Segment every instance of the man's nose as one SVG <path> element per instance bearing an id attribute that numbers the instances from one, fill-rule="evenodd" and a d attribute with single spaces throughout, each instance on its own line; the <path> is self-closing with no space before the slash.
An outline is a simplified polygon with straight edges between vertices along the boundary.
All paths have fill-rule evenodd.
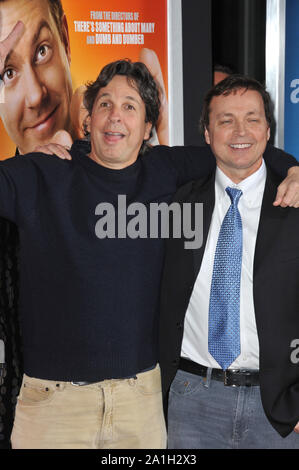
<path id="1" fill-rule="evenodd" d="M 47 89 L 41 80 L 36 71 L 29 64 L 24 73 L 24 80 L 23 85 L 24 83 L 25 103 L 28 108 L 34 108 L 38 107 L 47 94 Z"/>
<path id="2" fill-rule="evenodd" d="M 244 135 L 246 132 L 246 127 L 244 122 L 242 121 L 236 121 L 235 123 L 234 132 L 238 135 Z"/>
<path id="3" fill-rule="evenodd" d="M 111 122 L 119 122 L 121 119 L 121 112 L 120 108 L 116 106 L 112 106 L 108 117 Z"/>

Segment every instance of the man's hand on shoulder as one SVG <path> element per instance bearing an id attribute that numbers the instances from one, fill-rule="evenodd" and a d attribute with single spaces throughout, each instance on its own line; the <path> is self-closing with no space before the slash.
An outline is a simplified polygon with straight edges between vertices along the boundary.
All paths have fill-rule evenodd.
<path id="1" fill-rule="evenodd" d="M 279 186 L 277 192 L 276 199 L 273 204 L 274 206 L 289 207 L 299 208 L 299 166 L 294 166 L 288 170 L 288 175 Z"/>
<path id="2" fill-rule="evenodd" d="M 72 158 L 69 152 L 72 145 L 72 139 L 69 133 L 63 130 L 56 132 L 53 138 L 51 143 L 41 146 L 37 146 L 34 150 L 34 152 L 38 152 L 45 153 L 51 155 L 55 155 L 64 160 L 71 160 Z"/>

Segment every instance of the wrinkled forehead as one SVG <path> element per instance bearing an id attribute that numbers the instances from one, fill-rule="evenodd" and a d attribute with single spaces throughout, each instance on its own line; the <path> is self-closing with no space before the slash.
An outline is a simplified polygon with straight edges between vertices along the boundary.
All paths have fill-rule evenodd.
<path id="1" fill-rule="evenodd" d="M 58 32 L 54 18 L 53 18 L 48 0 L 5 0 L 0 2 L 0 41 L 5 39 L 17 22 L 20 20 L 24 23 L 25 27 L 24 33 L 19 42 L 15 47 L 16 51 L 20 43 L 23 45 L 30 41 L 39 33 L 41 28 L 44 27 L 48 28 L 51 33 L 58 36 Z"/>
<path id="2" fill-rule="evenodd" d="M 107 84 L 107 85 L 100 88 L 96 97 L 96 101 L 102 97 L 121 98 L 131 100 L 137 102 L 140 106 L 145 106 L 143 99 L 140 94 L 137 84 L 135 80 L 125 75 L 120 75 L 116 74 Z"/>

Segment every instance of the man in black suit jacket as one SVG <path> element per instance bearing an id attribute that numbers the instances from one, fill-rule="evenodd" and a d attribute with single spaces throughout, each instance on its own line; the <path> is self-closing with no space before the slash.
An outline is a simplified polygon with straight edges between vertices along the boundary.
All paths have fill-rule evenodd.
<path id="1" fill-rule="evenodd" d="M 206 141 L 211 147 L 217 162 L 216 174 L 208 180 L 188 183 L 177 192 L 175 200 L 180 203 L 203 203 L 203 246 L 196 250 L 185 249 L 183 238 L 169 239 L 162 288 L 160 331 L 160 360 L 164 393 L 169 395 L 168 420 L 169 448 L 299 448 L 299 366 L 295 347 L 299 341 L 299 316 L 299 212 L 293 207 L 274 207 L 273 202 L 279 181 L 266 167 L 262 159 L 270 133 L 271 116 L 269 95 L 257 81 L 240 76 L 231 76 L 212 88 L 205 100 L 202 121 Z M 242 191 L 238 207 L 243 227 L 243 251 L 239 293 L 239 337 L 240 355 L 233 358 L 231 365 L 222 368 L 210 352 L 209 341 L 210 289 L 213 276 L 213 264 L 220 227 L 231 202 L 225 190 L 227 185 Z M 223 292 L 220 293 L 215 305 L 221 305 Z"/>

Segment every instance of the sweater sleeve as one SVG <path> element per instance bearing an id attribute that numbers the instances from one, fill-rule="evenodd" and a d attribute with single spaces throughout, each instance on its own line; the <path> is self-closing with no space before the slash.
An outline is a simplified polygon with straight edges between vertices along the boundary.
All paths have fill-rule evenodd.
<path id="1" fill-rule="evenodd" d="M 216 166 L 216 161 L 209 145 L 205 146 L 199 147 L 192 146 L 170 147 L 159 146 L 157 150 L 165 156 L 176 173 L 177 187 L 179 187 L 192 180 L 200 179 L 210 175 L 214 170 Z M 264 154 L 265 161 L 272 171 L 282 178 L 285 178 L 289 169 L 294 166 L 298 166 L 299 162 L 291 155 L 269 144 L 267 144 Z"/>
<path id="2" fill-rule="evenodd" d="M 268 144 L 263 155 L 266 163 L 274 173 L 283 178 L 285 178 L 289 169 L 294 166 L 298 166 L 299 162 L 291 155 L 287 153 L 280 149 Z"/>
<path id="3" fill-rule="evenodd" d="M 176 177 L 177 187 L 179 187 L 190 181 L 202 178 L 211 174 L 214 170 L 216 165 L 215 158 L 209 146 L 198 147 L 192 146 L 176 146 L 174 147 L 158 146 L 160 158 L 166 158 L 176 173 Z"/>
<path id="4" fill-rule="evenodd" d="M 17 156 L 0 162 L 0 216 L 5 218 L 19 225 L 22 223 L 22 220 L 30 215 L 34 208 L 34 201 L 36 201 L 37 189 L 38 186 L 36 170 L 33 163 L 29 157 Z"/>

